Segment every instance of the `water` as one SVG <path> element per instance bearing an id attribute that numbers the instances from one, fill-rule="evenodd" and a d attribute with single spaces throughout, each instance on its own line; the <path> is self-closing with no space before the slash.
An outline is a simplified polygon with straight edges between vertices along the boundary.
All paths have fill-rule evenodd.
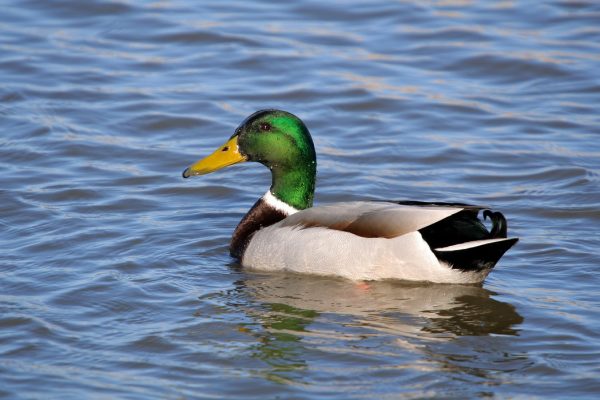
<path id="1" fill-rule="evenodd" d="M 599 256 L 600 194 L 600 7 L 596 1 L 422 1 L 324 2 L 305 0 L 292 3 L 192 1 L 7 1 L 0 3 L 0 397 L 81 399 L 296 398 L 597 398 L 600 388 Z M 482 287 L 381 282 L 361 285 L 338 279 L 245 272 L 227 254 L 228 239 L 238 220 L 269 185 L 268 171 L 259 165 L 244 164 L 204 177 L 184 181 L 180 174 L 186 166 L 224 142 L 248 113 L 274 106 L 300 115 L 312 131 L 319 159 L 316 203 L 366 198 L 458 201 L 491 205 L 509 218 L 509 232 L 522 240 L 504 256 Z"/>

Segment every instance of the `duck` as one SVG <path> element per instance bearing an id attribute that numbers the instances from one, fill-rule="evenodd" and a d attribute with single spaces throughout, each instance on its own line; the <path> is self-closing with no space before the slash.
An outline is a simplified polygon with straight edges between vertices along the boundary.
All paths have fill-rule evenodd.
<path id="1" fill-rule="evenodd" d="M 182 172 L 184 178 L 208 174 L 229 166 L 244 162 L 259 162 L 271 171 L 271 186 L 243 217 L 233 232 L 229 248 L 231 256 L 237 259 L 243 268 L 262 271 L 278 271 L 340 277 L 356 281 L 394 280 L 465 284 L 482 283 L 499 260 L 519 239 L 507 237 L 507 222 L 503 214 L 485 207 L 466 204 L 422 201 L 374 200 L 342 202 L 313 206 L 317 168 L 316 152 L 310 132 L 304 122 L 292 113 L 276 109 L 264 109 L 251 114 L 235 130 L 232 136 L 211 154 L 192 164 Z M 491 227 L 487 228 L 483 221 L 489 218 Z"/>

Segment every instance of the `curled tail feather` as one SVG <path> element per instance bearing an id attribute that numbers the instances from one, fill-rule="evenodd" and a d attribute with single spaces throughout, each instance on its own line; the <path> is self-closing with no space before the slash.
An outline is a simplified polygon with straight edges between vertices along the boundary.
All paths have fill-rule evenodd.
<path id="1" fill-rule="evenodd" d="M 502 213 L 498 212 L 493 212 L 490 210 L 485 210 L 483 213 L 484 220 L 488 218 L 492 221 L 492 228 L 490 234 L 490 238 L 507 238 L 507 223 L 505 218 Z"/>

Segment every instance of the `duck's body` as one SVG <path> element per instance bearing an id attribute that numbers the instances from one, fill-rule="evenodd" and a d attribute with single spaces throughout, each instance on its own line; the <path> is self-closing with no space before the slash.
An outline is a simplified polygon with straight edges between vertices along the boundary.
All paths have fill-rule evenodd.
<path id="1" fill-rule="evenodd" d="M 312 140 L 304 124 L 292 114 L 276 110 L 266 110 L 255 113 L 242 123 L 230 140 L 210 156 L 185 170 L 184 177 L 208 173 L 239 161 L 258 161 L 269 167 L 274 178 L 270 189 L 246 214 L 234 232 L 230 247 L 232 256 L 238 258 L 244 267 L 261 270 L 281 270 L 322 275 L 334 275 L 356 280 L 397 279 L 446 283 L 475 283 L 482 282 L 500 258 L 518 239 L 506 237 L 506 221 L 501 213 L 485 210 L 484 215 L 492 220 L 493 227 L 489 232 L 478 218 L 480 207 L 457 204 L 370 201 L 338 203 L 312 208 L 316 162 Z"/>
<path id="2" fill-rule="evenodd" d="M 309 208 L 301 211 L 288 210 L 268 191 L 256 204 L 237 227 L 231 245 L 231 253 L 240 259 L 244 267 L 260 270 L 281 270 L 322 275 L 332 275 L 357 280 L 397 279 L 446 283 L 477 283 L 483 281 L 503 253 L 515 243 L 517 239 L 510 239 L 489 233 L 478 219 L 479 207 L 434 204 L 410 205 L 387 202 L 344 202 Z M 493 225 L 498 229 L 506 222 L 497 215 Z"/>

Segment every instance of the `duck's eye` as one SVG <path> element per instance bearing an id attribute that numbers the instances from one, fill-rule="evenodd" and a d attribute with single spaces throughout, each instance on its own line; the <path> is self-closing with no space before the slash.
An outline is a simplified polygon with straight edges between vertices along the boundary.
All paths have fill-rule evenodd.
<path id="1" fill-rule="evenodd" d="M 260 126 L 259 125 L 261 131 L 270 131 L 272 127 L 271 126 L 270 124 L 266 123 L 261 123 Z"/>

